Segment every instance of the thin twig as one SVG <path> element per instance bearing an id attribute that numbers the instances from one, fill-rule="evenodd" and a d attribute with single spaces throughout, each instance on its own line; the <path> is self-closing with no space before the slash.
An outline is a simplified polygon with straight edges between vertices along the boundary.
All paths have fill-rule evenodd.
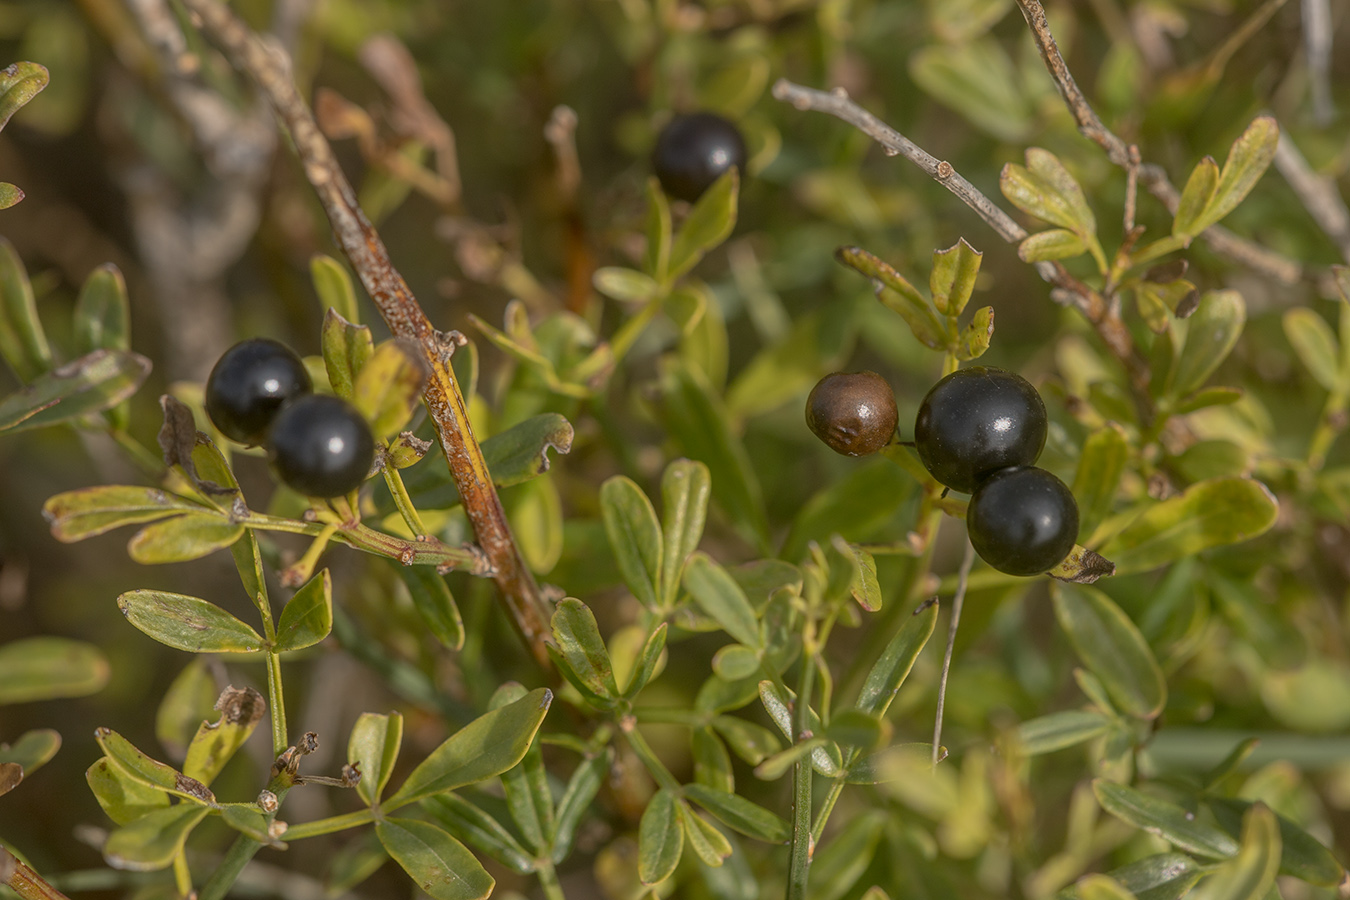
<path id="1" fill-rule="evenodd" d="M 1282 129 L 1274 158 L 1275 165 L 1321 230 L 1334 242 L 1346 262 L 1350 262 L 1350 212 L 1333 179 L 1316 173 L 1307 162 L 1287 132 Z"/>
<path id="2" fill-rule="evenodd" d="M 1045 64 L 1081 133 L 1102 148 L 1112 162 L 1128 170 L 1131 164 L 1128 145 L 1103 124 L 1074 80 L 1050 30 L 1044 9 L 1039 0 L 1017 0 L 1018 6 L 1031 29 L 1034 40 Z M 1300 263 L 1236 235 L 1221 226 L 1214 225 L 1201 234 L 1215 251 L 1282 284 L 1296 284 L 1309 275 Z M 1175 213 L 1181 196 L 1162 167 L 1156 164 L 1140 162 L 1137 166 L 1138 178 L 1153 195 L 1163 202 L 1170 213 Z"/>
<path id="3" fill-rule="evenodd" d="M 937 159 L 890 126 L 884 123 L 855 103 L 840 88 L 827 92 L 811 89 L 781 79 L 773 86 L 773 96 L 799 109 L 824 112 L 852 125 L 879 143 L 888 155 L 899 155 L 912 162 L 969 206 L 1001 237 L 1009 243 L 1019 243 L 1029 234 L 997 205 L 957 172 L 949 162 Z M 1152 420 L 1152 402 L 1148 395 L 1149 367 L 1137 350 L 1126 326 L 1105 298 L 1071 274 L 1060 262 L 1041 261 L 1034 265 L 1039 275 L 1054 287 L 1050 295 L 1058 302 L 1075 306 L 1095 327 L 1099 335 L 1125 367 L 1142 422 Z"/>
<path id="4" fill-rule="evenodd" d="M 67 896 L 56 889 L 32 869 L 14 856 L 8 849 L 0 845 L 0 884 L 4 884 L 25 900 L 68 900 Z"/>
<path id="5" fill-rule="evenodd" d="M 953 598 L 948 637 L 941 671 L 936 710 L 931 762 L 934 769 L 940 760 L 941 740 L 947 683 L 958 628 L 970 572 L 975 556 L 973 546 L 967 538 L 963 560 L 958 573 L 958 581 Z"/>
<path id="6" fill-rule="evenodd" d="M 1333 26 L 1329 0 L 1302 0 L 1303 35 L 1314 121 L 1321 126 L 1327 126 L 1335 117 L 1336 111 L 1330 85 Z"/>
<path id="7" fill-rule="evenodd" d="M 465 401 L 449 364 L 454 342 L 433 327 L 401 275 L 392 264 L 386 247 L 359 207 L 356 196 L 293 81 L 288 58 L 263 41 L 218 0 L 185 0 L 185 5 L 201 19 L 201 28 L 220 46 L 235 67 L 249 74 L 258 84 L 286 126 L 309 179 L 329 219 L 336 239 L 395 337 L 412 339 L 422 350 L 431 371 L 423 396 L 478 542 L 495 570 L 494 577 L 516 624 L 537 662 L 549 666 L 544 640 L 548 634 L 549 609 L 513 537 L 479 445 L 470 428 Z"/>

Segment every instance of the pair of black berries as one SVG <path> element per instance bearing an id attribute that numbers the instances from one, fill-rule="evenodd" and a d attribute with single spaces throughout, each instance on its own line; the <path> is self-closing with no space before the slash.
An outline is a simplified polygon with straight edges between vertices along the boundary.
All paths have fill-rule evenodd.
<path id="1" fill-rule="evenodd" d="M 976 552 L 994 569 L 1013 575 L 1035 575 L 1053 568 L 1067 556 L 1076 542 L 1079 521 L 1077 507 L 1071 492 L 1054 474 L 1034 466 L 1046 442 L 1048 421 L 1044 403 L 1033 386 L 1015 373 L 991 367 L 973 367 L 953 372 L 936 383 L 922 401 L 915 423 L 914 445 L 926 469 L 940 484 L 972 496 L 967 511 L 968 534 Z M 820 381 L 807 399 L 806 420 L 812 431 L 836 452 L 856 456 L 878 451 L 893 439 L 898 416 L 891 387 L 876 373 L 833 373 Z"/>
<path id="2" fill-rule="evenodd" d="M 360 412 L 339 397 L 312 393 L 312 382 L 300 358 L 285 345 L 266 338 L 254 338 L 235 344 L 217 362 L 206 382 L 205 405 L 208 416 L 221 434 L 246 445 L 265 445 L 277 476 L 289 487 L 307 496 L 329 498 L 348 494 L 360 486 L 368 474 L 374 459 L 374 439 L 368 424 Z"/>

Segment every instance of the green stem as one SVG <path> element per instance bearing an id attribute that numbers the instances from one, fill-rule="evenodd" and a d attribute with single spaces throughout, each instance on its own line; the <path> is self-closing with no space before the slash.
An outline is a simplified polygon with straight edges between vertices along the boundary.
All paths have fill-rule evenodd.
<path id="1" fill-rule="evenodd" d="M 289 748 L 287 723 L 281 674 L 281 664 L 280 653 L 269 649 L 266 657 L 269 700 L 271 707 L 271 726 L 274 757 L 278 756 Z M 271 627 L 270 618 L 266 623 L 271 634 L 269 641 L 275 640 L 275 630 Z"/>
<path id="2" fill-rule="evenodd" d="M 631 728 L 620 727 L 621 732 L 635 753 L 648 769 L 660 786 L 679 794 L 681 790 L 681 785 L 659 759 L 638 731 L 635 721 Z"/>
<path id="3" fill-rule="evenodd" d="M 427 535 L 428 531 L 414 505 L 398 470 L 386 460 L 383 470 L 383 476 L 398 510 L 414 536 L 419 537 Z"/>
<path id="4" fill-rule="evenodd" d="M 181 848 L 174 857 L 172 866 L 177 889 L 180 897 L 188 898 L 193 895 L 191 875 L 184 852 Z"/>
<path id="5" fill-rule="evenodd" d="M 829 817 L 838 799 L 842 793 L 845 782 L 840 778 L 831 783 L 830 790 L 817 813 L 814 826 L 811 831 L 811 837 L 813 844 L 819 842 Z M 853 758 L 846 761 L 845 770 L 853 764 Z"/>
<path id="6" fill-rule="evenodd" d="M 1311 440 L 1307 461 L 1309 469 L 1314 472 L 1319 472 L 1324 466 L 1328 452 L 1339 434 L 1344 428 L 1347 400 L 1345 394 L 1340 391 L 1333 391 L 1328 397 Z"/>
<path id="7" fill-rule="evenodd" d="M 376 818 L 373 810 L 367 808 L 350 813 L 295 825 L 288 828 L 282 837 L 287 841 L 298 840 L 333 833 L 373 822 Z"/>
<path id="8" fill-rule="evenodd" d="M 813 771 L 809 753 L 794 765 L 793 833 L 786 900 L 806 900 L 810 865 L 814 850 L 811 813 Z M 794 735 L 798 741 L 805 740 L 808 733 L 810 700 L 816 667 L 808 654 L 808 647 L 804 647 L 799 686 L 795 703 Z"/>
<path id="9" fill-rule="evenodd" d="M 631 318 L 621 325 L 610 342 L 613 358 L 616 365 L 621 362 L 643 331 L 663 306 L 665 295 L 664 291 L 651 299 Z"/>
<path id="10" fill-rule="evenodd" d="M 552 862 L 544 859 L 541 866 L 536 872 L 538 879 L 546 900 L 566 900 L 565 895 Z"/>
<path id="11" fill-rule="evenodd" d="M 197 895 L 199 900 L 223 900 L 247 864 L 263 845 L 241 833 L 228 850 L 224 858 Z"/>

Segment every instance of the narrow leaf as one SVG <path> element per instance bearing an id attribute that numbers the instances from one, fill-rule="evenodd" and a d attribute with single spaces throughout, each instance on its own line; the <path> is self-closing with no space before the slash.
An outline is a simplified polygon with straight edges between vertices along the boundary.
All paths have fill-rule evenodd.
<path id="1" fill-rule="evenodd" d="M 387 852 L 412 878 L 418 887 L 435 900 L 483 900 L 491 894 L 496 882 L 462 843 L 443 830 L 429 823 L 410 819 L 388 818 L 376 823 L 376 834 Z"/>
<path id="2" fill-rule="evenodd" d="M 1028 263 L 1072 258 L 1087 252 L 1088 246 L 1084 240 L 1073 232 L 1066 229 L 1053 229 L 1032 234 L 1023 240 L 1018 247 L 1018 255 L 1021 260 Z"/>
<path id="3" fill-rule="evenodd" d="M 957 244 L 945 250 L 934 251 L 933 266 L 930 276 L 930 292 L 933 304 L 939 313 L 951 317 L 960 316 L 972 293 L 980 267 L 983 254 L 972 247 L 962 237 Z"/>
<path id="4" fill-rule="evenodd" d="M 1088 710 L 1070 710 L 1050 714 L 1027 721 L 1019 725 L 1015 733 L 1018 749 L 1024 756 L 1035 756 L 1053 752 L 1080 744 L 1106 733 L 1112 725 L 1111 718 L 1099 712 Z"/>
<path id="5" fill-rule="evenodd" d="M 725 836 L 691 809 L 682 799 L 677 805 L 678 814 L 686 836 L 686 842 L 705 865 L 712 867 L 720 867 L 725 859 L 731 855 L 732 847 Z"/>
<path id="6" fill-rule="evenodd" d="M 1333 887 L 1343 883 L 1347 872 L 1324 845 L 1296 823 L 1281 815 L 1275 814 L 1278 824 L 1281 851 L 1279 870 L 1282 874 L 1291 875 L 1311 884 L 1326 887 Z M 1247 818 L 1258 804 L 1238 799 L 1211 797 L 1206 801 L 1214 812 L 1221 826 L 1234 835 L 1241 834 Z"/>
<path id="7" fill-rule="evenodd" d="M 419 348 L 401 339 L 382 342 L 356 376 L 352 402 L 368 421 L 377 440 L 385 439 L 396 434 L 406 426 L 420 402 L 422 388 L 429 374 L 427 364 Z"/>
<path id="8" fill-rule="evenodd" d="M 31 701 L 88 695 L 102 690 L 110 676 L 109 662 L 98 648 L 85 642 L 51 636 L 39 636 L 12 640 L 0 646 L 0 706 Z"/>
<path id="9" fill-rule="evenodd" d="M 111 833 L 103 847 L 104 860 L 113 868 L 131 871 L 156 871 L 168 867 L 182 850 L 187 837 L 209 812 L 209 808 L 187 804 L 180 804 L 150 812 Z"/>
<path id="10" fill-rule="evenodd" d="M 252 734 L 266 712 L 267 706 L 261 694 L 251 687 L 237 688 L 229 686 L 220 696 L 215 705 L 221 716 L 214 722 L 202 721 L 187 748 L 182 770 L 184 775 L 208 786 Z"/>
<path id="11" fill-rule="evenodd" d="M 1232 290 L 1207 292 L 1201 299 L 1199 307 L 1190 320 L 1185 343 L 1170 377 L 1169 393 L 1173 396 L 1184 396 L 1199 388 L 1226 358 L 1241 335 L 1245 322 L 1246 310 L 1242 295 Z"/>
<path id="12" fill-rule="evenodd" d="M 134 394 L 151 371 L 151 362 L 146 358 L 133 352 L 120 350 L 95 350 L 55 369 L 31 375 L 30 383 L 0 401 L 0 431 L 22 431 L 48 426 L 114 407 Z M 6 327 L 0 322 L 0 333 Z"/>
<path id="13" fill-rule="evenodd" d="M 311 278 L 322 309 L 331 310 L 348 323 L 359 322 L 359 307 L 352 281 L 345 268 L 340 262 L 322 253 L 312 255 L 310 262 Z"/>
<path id="14" fill-rule="evenodd" d="M 1280 136 L 1280 128 L 1273 117 L 1261 116 L 1256 118 L 1233 144 L 1220 174 L 1212 196 L 1202 215 L 1202 222 L 1205 228 L 1223 219 L 1245 198 L 1273 161 Z"/>
<path id="15" fill-rule="evenodd" d="M 230 546 L 242 536 L 245 527 L 216 514 L 200 513 L 190 513 L 150 525 L 137 533 L 128 544 L 128 553 L 134 561 L 147 565 L 194 560 Z"/>
<path id="16" fill-rule="evenodd" d="M 74 315 L 75 346 L 78 353 L 85 354 L 101 349 L 127 351 L 130 347 L 129 303 L 125 281 L 119 269 L 110 262 L 97 267 L 86 279 L 77 299 Z"/>
<path id="17" fill-rule="evenodd" d="M 51 350 L 37 313 L 33 292 L 25 269 L 14 247 L 7 239 L 0 237 L 0 355 L 23 383 L 30 382 L 52 367 L 53 361 Z M 0 126 L 13 109 L 6 111 L 7 94 L 0 94 Z M 0 73 L 0 90 L 3 84 L 3 75 L 8 69 Z"/>
<path id="18" fill-rule="evenodd" d="M 1243 818 L 1240 846 L 1235 857 L 1217 868 L 1196 894 L 1207 900 L 1263 900 L 1274 887 L 1281 856 L 1281 836 L 1275 814 L 1263 804 L 1252 805 Z"/>
<path id="19" fill-rule="evenodd" d="M 362 775 L 357 785 L 357 793 L 368 806 L 376 806 L 391 775 L 400 750 L 403 730 L 403 719 L 399 713 L 380 714 L 362 713 L 354 725 L 348 741 L 347 761 L 357 767 Z"/>
<path id="20" fill-rule="evenodd" d="M 37 63 L 24 61 L 14 63 L 0 70 L 0 129 L 3 129 L 15 112 L 29 102 L 49 84 L 49 74 L 47 68 Z"/>
<path id="21" fill-rule="evenodd" d="M 330 384 L 336 395 L 349 401 L 354 400 L 356 377 L 374 354 L 374 345 L 371 331 L 368 327 L 354 324 L 331 305 L 324 317 L 321 342 L 324 361 Z"/>
<path id="22" fill-rule="evenodd" d="M 1286 311 L 1283 317 L 1284 331 L 1298 358 L 1320 384 L 1328 390 L 1335 390 L 1341 380 L 1340 369 L 1340 348 L 1331 328 L 1323 318 L 1307 307 L 1297 307 Z"/>
<path id="23" fill-rule="evenodd" d="M 134 779 L 127 775 L 106 757 L 102 757 L 86 770 L 86 781 L 100 806 L 112 821 L 119 825 L 126 825 L 156 810 L 167 808 L 170 804 L 169 794 Z"/>
<path id="24" fill-rule="evenodd" d="M 195 779 L 188 777 L 169 766 L 146 755 L 118 733 L 107 728 L 96 728 L 94 737 L 108 759 L 127 776 L 147 786 L 171 793 L 190 801 L 189 805 L 215 806 L 215 797 L 207 787 Z"/>
<path id="25" fill-rule="evenodd" d="M 706 252 L 716 247 L 731 234 L 736 222 L 740 175 L 734 167 L 729 169 L 701 195 L 682 224 L 670 251 L 669 275 L 672 280 L 692 269 Z"/>
<path id="26" fill-rule="evenodd" d="M 1165 679 L 1147 643 L 1135 625 L 1111 599 L 1094 588 L 1058 583 L 1052 591 L 1056 617 L 1085 667 L 1101 680 L 1118 709 L 1142 719 L 1152 719 L 1161 713 L 1167 695 Z"/>
<path id="27" fill-rule="evenodd" d="M 686 588 L 702 611 L 717 622 L 732 637 L 746 646 L 758 649 L 762 648 L 758 624 L 754 610 L 740 587 L 725 569 L 701 553 L 695 553 L 690 559 L 684 578 Z"/>
<path id="28" fill-rule="evenodd" d="M 1085 438 L 1071 489 L 1079 508 L 1079 533 L 1086 544 L 1100 523 L 1110 514 L 1120 482 L 1129 458 L 1129 447 L 1124 428 L 1113 422 L 1109 422 Z"/>
<path id="29" fill-rule="evenodd" d="M 1219 168 L 1212 157 L 1206 156 L 1197 165 L 1190 175 L 1184 188 L 1174 217 L 1172 233 L 1187 242 L 1206 228 L 1203 222 L 1204 213 L 1214 195 L 1219 179 Z"/>
<path id="30" fill-rule="evenodd" d="M 283 652 L 302 649 L 320 643 L 332 630 L 332 586 L 330 574 L 326 568 L 309 580 L 287 603 L 277 625 L 276 649 Z"/>
<path id="31" fill-rule="evenodd" d="M 432 567 L 398 565 L 397 571 L 407 587 L 415 608 L 430 632 L 442 645 L 451 650 L 462 649 L 466 636 L 463 620 L 454 597 L 445 578 Z"/>
<path id="32" fill-rule="evenodd" d="M 419 805 L 452 835 L 481 852 L 489 855 L 521 874 L 532 872 L 536 864 L 531 855 L 507 829 L 487 812 L 456 793 L 447 793 L 423 799 Z"/>
<path id="33" fill-rule="evenodd" d="M 255 652 L 263 648 L 263 638 L 248 625 L 221 608 L 205 600 L 185 595 L 141 589 L 119 595 L 117 603 L 124 616 L 137 628 L 158 641 L 174 648 L 196 653 L 210 652 L 237 653 Z"/>
<path id="34" fill-rule="evenodd" d="M 711 485 L 710 471 L 704 463 L 680 458 L 669 464 L 664 471 L 661 484 L 663 513 L 662 518 L 663 552 L 660 570 L 659 601 L 667 605 L 674 604 L 687 559 L 696 550 L 704 530 Z"/>
<path id="35" fill-rule="evenodd" d="M 639 855 L 638 866 L 639 876 L 643 884 L 652 885 L 661 883 L 672 875 L 683 853 L 684 833 L 679 817 L 677 796 L 671 791 L 662 787 L 651 799 L 642 815 L 639 827 Z"/>
<path id="36" fill-rule="evenodd" d="M 1278 513 L 1278 504 L 1272 492 L 1261 482 L 1246 478 L 1220 478 L 1193 484 L 1181 494 L 1152 506 L 1101 548 L 1101 553 L 1115 561 L 1120 574 L 1148 571 L 1178 559 L 1194 555 L 1206 549 L 1240 542 L 1262 534 L 1274 524 Z"/>
<path id="37" fill-rule="evenodd" d="M 562 862 L 569 855 L 579 825 L 598 792 L 609 769 L 610 757 L 608 751 L 583 760 L 573 773 L 556 811 L 552 858 L 555 864 Z"/>
<path id="38" fill-rule="evenodd" d="M 883 716 L 933 631 L 937 620 L 938 604 L 934 602 L 924 602 L 906 619 L 868 674 L 855 705 L 859 710 Z"/>
<path id="39" fill-rule="evenodd" d="M 625 582 L 638 600 L 651 611 L 658 608 L 658 586 L 662 577 L 663 542 L 661 530 L 655 511 L 645 494 L 632 480 L 624 476 L 613 476 L 603 483 L 600 490 L 601 513 L 614 557 Z"/>
<path id="40" fill-rule="evenodd" d="M 551 621 L 553 637 L 566 667 L 594 693 L 604 698 L 613 699 L 619 696 L 611 661 L 593 613 L 585 604 L 574 598 L 566 598 L 558 604 Z"/>
<path id="41" fill-rule="evenodd" d="M 1149 832 L 1190 853 L 1210 859 L 1227 859 L 1238 853 L 1238 843 L 1223 831 L 1199 820 L 1191 813 L 1177 805 L 1124 785 L 1098 779 L 1093 782 L 1094 792 L 1103 809 L 1135 827 Z"/>
<path id="42" fill-rule="evenodd" d="M 656 281 L 650 276 L 636 270 L 624 267 L 603 267 L 596 270 L 592 278 L 592 282 L 597 291 L 615 300 L 634 303 L 644 302 L 656 296 L 660 289 Z"/>

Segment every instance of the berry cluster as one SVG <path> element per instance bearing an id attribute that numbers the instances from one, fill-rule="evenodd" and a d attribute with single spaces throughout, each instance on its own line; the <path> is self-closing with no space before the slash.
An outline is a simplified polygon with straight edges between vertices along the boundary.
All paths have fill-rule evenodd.
<path id="1" fill-rule="evenodd" d="M 221 357 L 206 380 L 205 410 L 220 433 L 242 444 L 265 446 L 277 476 L 289 487 L 308 496 L 327 498 L 346 495 L 363 484 L 374 460 L 374 439 L 368 424 L 358 410 L 336 396 L 312 394 L 312 382 L 300 358 L 286 346 L 270 339 L 258 338 L 238 342 Z"/>
<path id="2" fill-rule="evenodd" d="M 1034 387 L 1015 373 L 991 367 L 973 367 L 951 373 L 935 384 L 922 401 L 915 422 L 914 445 L 925 468 L 941 485 L 971 495 L 967 511 L 968 534 L 975 550 L 993 568 L 1012 575 L 1035 575 L 1052 569 L 1066 557 L 1078 539 L 1078 508 L 1069 488 L 1053 474 L 1035 466 L 1047 439 L 1048 421 L 1044 404 Z M 820 380 L 808 399 L 806 417 L 809 428 L 836 452 L 855 456 L 875 452 L 891 442 L 896 425 L 896 407 L 890 387 L 874 372 L 834 373 Z"/>

